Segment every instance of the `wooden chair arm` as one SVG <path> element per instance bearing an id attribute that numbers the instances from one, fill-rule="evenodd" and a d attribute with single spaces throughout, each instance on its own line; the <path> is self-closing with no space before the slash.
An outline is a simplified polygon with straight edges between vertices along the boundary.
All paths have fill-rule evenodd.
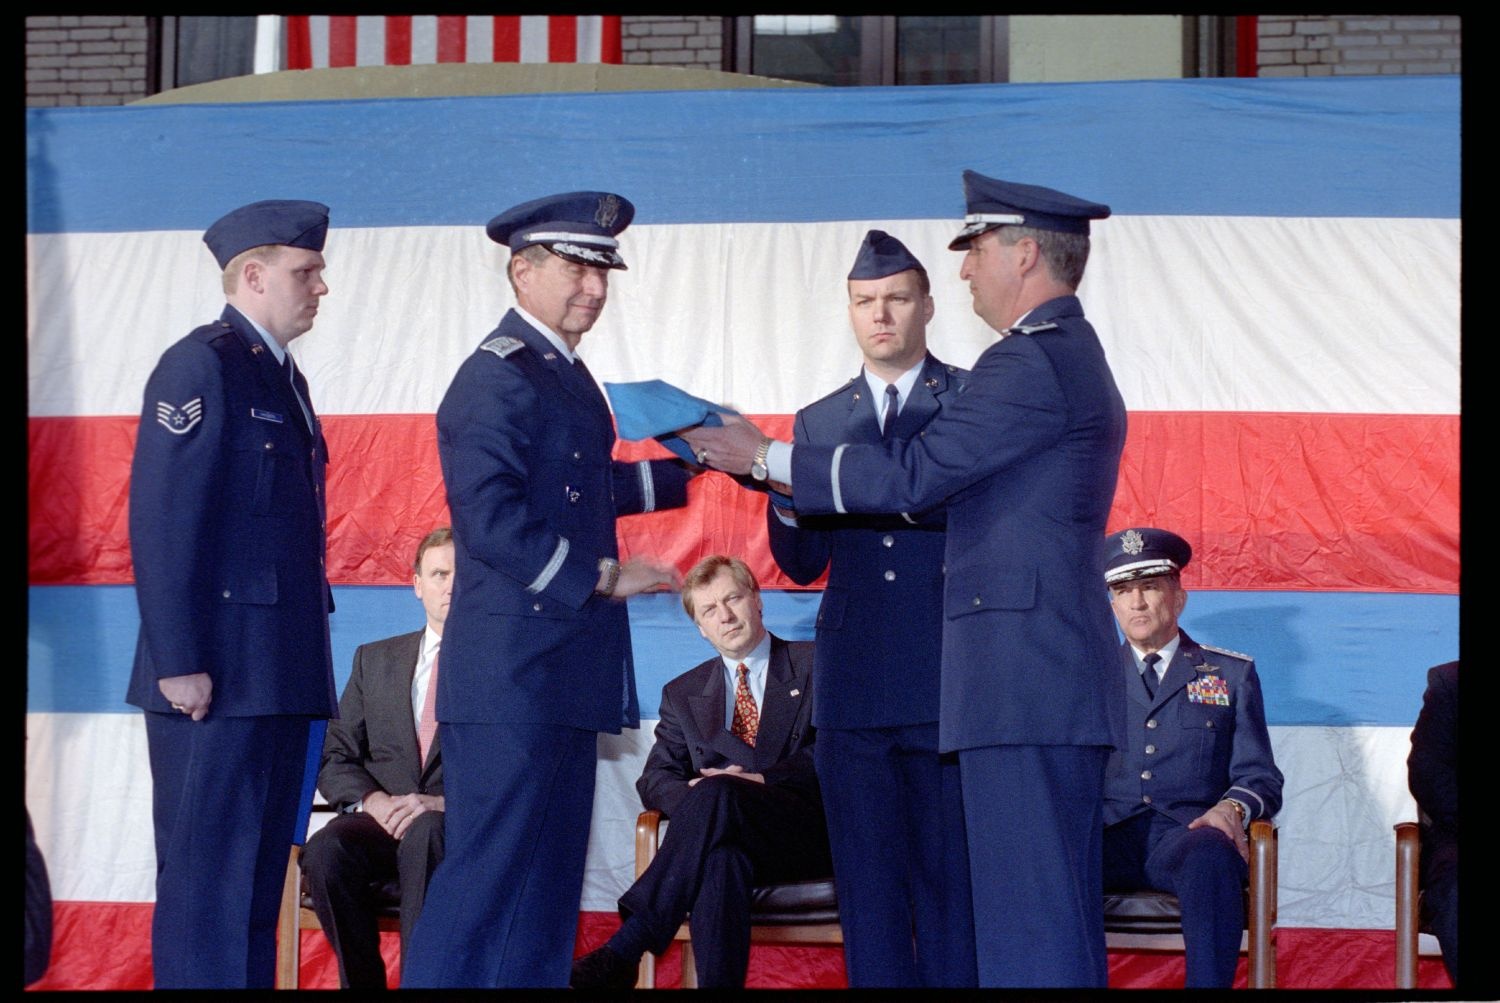
<path id="1" fill-rule="evenodd" d="M 1394 826 L 1396 839 L 1395 886 L 1396 988 L 1409 989 L 1417 987 L 1417 971 L 1419 920 L 1419 876 L 1420 828 L 1416 822 L 1401 822 Z"/>
<path id="2" fill-rule="evenodd" d="M 1269 821 L 1261 819 L 1251 823 L 1249 834 L 1249 848 L 1250 914 L 1247 918 L 1250 937 L 1250 957 L 1255 961 L 1247 977 L 1250 988 L 1275 988 L 1275 957 L 1272 939 L 1277 917 L 1278 877 L 1278 839 L 1276 827 Z"/>
<path id="3" fill-rule="evenodd" d="M 656 855 L 659 844 L 659 832 L 662 816 L 660 812 L 655 810 L 646 810 L 639 814 L 636 825 L 635 844 L 635 875 L 637 879 L 642 875 Z"/>

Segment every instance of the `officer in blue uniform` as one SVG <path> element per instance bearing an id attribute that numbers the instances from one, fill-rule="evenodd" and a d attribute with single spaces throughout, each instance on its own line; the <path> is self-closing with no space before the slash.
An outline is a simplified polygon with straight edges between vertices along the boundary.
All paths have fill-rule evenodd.
<path id="1" fill-rule="evenodd" d="M 967 986 L 975 984 L 971 906 L 957 759 L 938 753 L 939 675 L 941 652 L 945 513 L 940 507 L 913 522 L 891 515 L 803 517 L 768 506 L 769 545 L 781 569 L 803 586 L 829 572 L 817 623 L 815 666 L 819 684 L 812 717 L 820 736 L 813 752 L 825 802 L 843 930 L 847 978 L 851 987 Z M 794 432 L 797 444 L 878 443 L 920 436 L 957 392 L 967 373 L 939 361 L 926 350 L 926 327 L 934 312 L 927 271 L 899 240 L 881 230 L 870 230 L 862 242 L 848 278 L 849 315 L 865 364 L 849 383 L 796 413 Z"/>
<path id="2" fill-rule="evenodd" d="M 792 446 L 763 437 L 748 421 L 726 419 L 724 427 L 693 429 L 683 435 L 713 467 L 790 484 L 799 515 L 887 512 L 915 515 L 947 500 L 946 572 L 938 747 L 959 753 L 980 986 L 1104 986 L 1107 973 L 1102 916 L 1101 846 L 1103 769 L 1112 740 L 1104 685 L 1114 646 L 1107 608 L 1085 600 L 1101 574 L 1098 548 L 1114 493 L 1126 424 L 1125 410 L 1100 343 L 1074 294 L 1087 261 L 1089 221 L 1109 215 L 1109 207 L 1041 187 L 998 180 L 966 171 L 967 224 L 949 248 L 967 251 L 959 276 L 970 284 L 975 312 L 1003 337 L 980 355 L 964 387 L 921 434 L 905 441 Z"/>
<path id="3" fill-rule="evenodd" d="M 625 268 L 616 237 L 634 217 L 633 204 L 613 193 L 588 191 L 549 196 L 521 204 L 490 220 L 487 233 L 512 251 L 508 272 L 518 302 L 461 366 L 437 412 L 438 445 L 456 544 L 456 581 L 446 628 L 436 710 L 446 772 L 446 855 L 434 874 L 403 965 L 404 987 L 566 986 L 569 980 L 593 798 L 597 734 L 639 725 L 625 597 L 680 582 L 676 569 L 644 558 L 618 561 L 616 516 L 685 505 L 689 471 L 677 461 L 612 462 L 615 434 L 606 401 L 575 350 L 605 305 L 610 271 Z"/>
<path id="4" fill-rule="evenodd" d="M 1231 988 L 1245 919 L 1243 889 L 1247 876 L 1249 822 L 1273 816 L 1280 808 L 1283 778 L 1273 759 L 1258 676 L 1250 656 L 1197 643 L 1177 626 L 1187 598 L 1178 577 L 1191 558 L 1191 547 L 1183 538 L 1165 530 L 1139 527 L 1109 535 L 1103 547 L 1104 574 L 1114 615 L 1125 637 L 1116 660 L 1111 692 L 1122 706 L 1125 731 L 1109 761 L 1106 777 L 1104 868 L 1106 890 L 1162 889 L 1180 900 L 1188 988 Z"/>
<path id="5" fill-rule="evenodd" d="M 335 705 L 328 627 L 331 596 L 324 568 L 326 548 L 325 475 L 327 448 L 305 382 L 286 348 L 311 327 L 322 295 L 327 207 L 315 202 L 276 200 L 245 205 L 212 224 L 203 238 L 222 269 L 228 304 L 218 321 L 199 328 L 166 350 L 146 385 L 130 483 L 130 533 L 141 626 L 127 700 L 145 711 L 153 794 L 157 879 L 152 932 L 153 964 L 156 988 L 270 987 L 274 979 L 276 916 L 298 809 L 310 721 L 332 715 Z"/>

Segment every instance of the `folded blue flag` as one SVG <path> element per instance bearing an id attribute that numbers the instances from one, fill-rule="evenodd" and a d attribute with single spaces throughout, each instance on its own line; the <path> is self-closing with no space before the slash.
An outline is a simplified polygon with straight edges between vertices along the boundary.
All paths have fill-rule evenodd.
<path id="1" fill-rule="evenodd" d="M 739 414 L 733 410 L 691 395 L 660 379 L 635 382 L 603 384 L 615 414 L 620 437 L 634 441 L 654 438 L 679 457 L 691 463 L 697 462 L 690 445 L 674 432 L 698 425 L 719 426 L 723 424 L 720 414 Z"/>

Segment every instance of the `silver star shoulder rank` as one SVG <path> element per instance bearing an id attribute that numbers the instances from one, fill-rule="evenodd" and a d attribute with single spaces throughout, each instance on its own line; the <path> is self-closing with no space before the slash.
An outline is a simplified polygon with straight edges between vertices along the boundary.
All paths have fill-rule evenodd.
<path id="1" fill-rule="evenodd" d="M 1226 655 L 1234 658 L 1246 661 L 1252 661 L 1255 659 L 1251 655 L 1244 653 L 1221 647 L 1200 643 L 1200 647 L 1204 650 Z"/>
<path id="2" fill-rule="evenodd" d="M 188 433 L 202 420 L 202 397 L 196 397 L 179 406 L 165 401 L 159 401 L 156 406 L 157 421 L 172 434 L 181 435 Z"/>
<path id="3" fill-rule="evenodd" d="M 482 344 L 481 348 L 492 353 L 501 358 L 505 358 L 524 347 L 524 341 L 508 336 L 502 336 L 490 340 Z"/>

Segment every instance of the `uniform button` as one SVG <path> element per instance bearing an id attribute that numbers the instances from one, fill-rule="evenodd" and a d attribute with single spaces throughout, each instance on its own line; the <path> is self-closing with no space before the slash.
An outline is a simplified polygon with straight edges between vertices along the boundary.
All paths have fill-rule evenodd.
<path id="1" fill-rule="evenodd" d="M 973 606 L 977 607 L 982 605 L 982 600 L 980 596 L 975 596 L 972 601 Z"/>
<path id="2" fill-rule="evenodd" d="M 1148 781 L 1152 779 L 1152 771 L 1148 770 L 1144 770 L 1140 775 L 1141 779 Z"/>
<path id="3" fill-rule="evenodd" d="M 1148 744 L 1145 748 L 1144 752 L 1148 755 L 1155 754 L 1156 748 L 1153 744 Z"/>
<path id="4" fill-rule="evenodd" d="M 579 500 L 581 496 L 577 490 L 572 490 L 568 492 L 568 498 L 571 503 L 576 504 Z"/>
<path id="5" fill-rule="evenodd" d="M 581 461 L 582 457 L 581 451 L 575 450 L 572 454 L 572 458 L 576 461 Z"/>
<path id="6" fill-rule="evenodd" d="M 266 441 L 264 445 L 264 449 L 270 450 L 274 448 L 274 443 L 271 441 Z"/>
<path id="7" fill-rule="evenodd" d="M 889 582 L 890 581 L 894 581 L 896 578 L 896 573 L 892 570 L 887 570 L 884 574 L 884 579 Z"/>
<path id="8" fill-rule="evenodd" d="M 1154 729 L 1157 727 L 1157 723 L 1156 719 L 1148 719 L 1145 726 L 1149 729 Z"/>
<path id="9" fill-rule="evenodd" d="M 1210 720 L 1206 722 L 1206 728 L 1211 729 L 1214 727 L 1214 721 Z"/>
<path id="10" fill-rule="evenodd" d="M 314 484 L 314 491 L 315 495 L 321 494 L 321 486 Z"/>
<path id="11" fill-rule="evenodd" d="M 895 541 L 893 535 L 887 534 L 882 539 L 882 543 L 885 547 L 889 548 L 893 546 Z"/>
<path id="12" fill-rule="evenodd" d="M 542 612 L 542 604 L 538 603 L 534 603 L 532 609 L 536 612 Z"/>
<path id="13" fill-rule="evenodd" d="M 231 592 L 227 589 L 223 591 L 222 596 L 227 599 L 231 597 Z"/>
<path id="14" fill-rule="evenodd" d="M 1143 795 L 1142 799 L 1143 803 L 1150 804 L 1152 803 L 1152 797 L 1149 795 Z"/>

